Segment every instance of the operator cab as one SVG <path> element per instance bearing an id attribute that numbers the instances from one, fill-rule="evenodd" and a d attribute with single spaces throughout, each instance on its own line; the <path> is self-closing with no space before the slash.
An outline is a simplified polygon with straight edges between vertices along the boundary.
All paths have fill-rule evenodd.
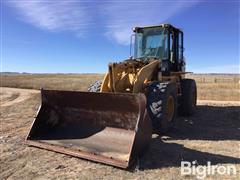
<path id="1" fill-rule="evenodd" d="M 153 59 L 157 59 L 162 60 L 162 70 L 160 70 L 164 72 L 177 71 L 185 71 L 185 63 L 183 55 L 183 33 L 180 29 L 176 28 L 169 24 L 163 24 L 158 26 L 136 27 L 132 30 L 135 32 L 135 38 L 134 57 L 135 59 L 146 60 Z"/>

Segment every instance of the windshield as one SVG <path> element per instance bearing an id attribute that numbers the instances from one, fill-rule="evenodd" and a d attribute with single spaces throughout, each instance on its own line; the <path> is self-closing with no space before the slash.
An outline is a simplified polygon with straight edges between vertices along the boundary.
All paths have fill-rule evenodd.
<path id="1" fill-rule="evenodd" d="M 135 58 L 146 58 L 155 57 L 161 59 L 168 59 L 169 55 L 168 57 L 168 32 L 166 29 L 158 28 L 150 28 L 146 29 L 142 29 L 140 34 L 140 32 L 139 32 L 135 34 L 135 55 L 134 53 Z"/>

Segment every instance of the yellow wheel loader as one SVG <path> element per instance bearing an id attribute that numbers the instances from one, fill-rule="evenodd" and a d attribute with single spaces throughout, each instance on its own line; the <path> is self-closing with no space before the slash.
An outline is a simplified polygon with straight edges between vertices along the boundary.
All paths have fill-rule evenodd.
<path id="1" fill-rule="evenodd" d="M 185 79 L 185 61 L 183 55 L 183 31 L 168 24 L 163 24 L 158 26 L 138 27 L 134 28 L 134 56 L 122 62 L 109 64 L 107 73 L 102 81 L 97 81 L 89 87 L 89 92 L 66 91 L 50 90 L 41 90 L 42 102 L 36 117 L 29 133 L 26 139 L 27 144 L 41 148 L 82 158 L 123 168 L 127 168 L 133 164 L 144 152 L 151 140 L 152 133 L 166 133 L 174 124 L 177 113 L 184 115 L 190 115 L 194 112 L 196 105 L 197 92 L 195 80 L 189 79 Z"/>

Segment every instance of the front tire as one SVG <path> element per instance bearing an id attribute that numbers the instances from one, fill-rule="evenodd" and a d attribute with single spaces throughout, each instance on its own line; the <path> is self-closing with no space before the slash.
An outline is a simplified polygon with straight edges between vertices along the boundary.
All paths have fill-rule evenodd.
<path id="1" fill-rule="evenodd" d="M 171 129 L 174 125 L 177 112 L 177 101 L 176 84 L 171 82 L 165 82 L 161 83 L 157 82 L 154 82 L 154 83 L 150 85 L 147 91 L 147 107 L 151 121 L 152 119 L 153 131 L 156 133 L 165 133 Z"/>

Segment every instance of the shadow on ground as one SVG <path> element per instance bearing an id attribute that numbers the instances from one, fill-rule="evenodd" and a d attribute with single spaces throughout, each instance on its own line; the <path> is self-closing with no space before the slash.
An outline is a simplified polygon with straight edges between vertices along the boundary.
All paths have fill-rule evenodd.
<path id="1" fill-rule="evenodd" d="M 178 140 L 182 139 L 197 140 L 210 140 L 214 141 L 225 140 L 240 140 L 240 107 L 236 106 L 227 107 L 205 106 L 198 106 L 196 112 L 193 116 L 189 117 L 178 117 L 175 128 L 170 131 L 167 135 L 172 139 Z"/>
<path id="2" fill-rule="evenodd" d="M 197 162 L 197 165 L 207 165 L 207 162 L 210 161 L 211 165 L 222 164 L 240 164 L 240 158 L 231 157 L 227 156 L 203 152 L 187 148 L 182 145 L 175 143 L 165 143 L 160 139 L 162 138 L 158 137 L 153 139 L 150 147 L 147 152 L 140 160 L 138 165 L 140 169 L 153 169 L 167 167 L 180 167 L 181 165 L 181 161 L 186 161 L 190 162 L 195 161 Z"/>
<path id="3" fill-rule="evenodd" d="M 165 167 L 180 167 L 182 161 L 190 161 L 188 162 L 197 161 L 197 165 L 207 165 L 207 162 L 210 161 L 212 165 L 219 164 L 240 164 L 240 158 L 231 157 L 222 155 L 203 152 L 187 148 L 182 145 L 176 143 L 172 143 L 171 140 L 206 140 L 213 141 L 236 140 L 240 140 L 240 107 L 226 107 L 204 106 L 198 106 L 195 114 L 191 117 L 179 117 L 176 123 L 176 127 L 167 134 L 166 142 L 163 142 L 160 136 L 153 138 L 149 149 L 140 160 L 138 165 L 140 169 L 153 169 Z"/>

